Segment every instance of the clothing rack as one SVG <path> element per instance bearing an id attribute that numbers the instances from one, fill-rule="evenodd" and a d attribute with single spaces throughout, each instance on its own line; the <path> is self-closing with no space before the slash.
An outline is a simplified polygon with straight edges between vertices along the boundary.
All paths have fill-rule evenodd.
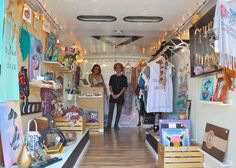
<path id="1" fill-rule="evenodd" d="M 192 12 L 194 13 L 186 19 L 184 23 L 177 28 L 174 32 L 170 33 L 170 34 L 167 38 L 167 40 L 160 46 L 167 46 L 165 47 L 164 47 L 162 51 L 156 56 L 152 57 L 148 62 L 150 62 L 154 60 L 160 55 L 164 53 L 167 49 L 165 48 L 169 45 L 167 45 L 169 41 L 170 41 L 172 37 L 179 33 L 191 20 L 195 14 L 196 14 L 200 11 L 201 11 L 204 6 L 210 1 L 212 0 L 206 0 L 194 11 L 196 12 Z"/>
<path id="2" fill-rule="evenodd" d="M 165 50 L 166 52 L 169 48 L 169 45 L 168 45 L 166 46 L 165 46 L 161 52 L 157 55 L 156 56 L 151 58 L 148 62 L 151 62 L 155 60 L 161 55 L 165 53 Z"/>

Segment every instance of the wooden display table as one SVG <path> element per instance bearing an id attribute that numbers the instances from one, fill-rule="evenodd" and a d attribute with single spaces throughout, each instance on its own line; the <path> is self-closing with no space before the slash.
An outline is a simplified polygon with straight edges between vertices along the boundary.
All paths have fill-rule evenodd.
<path id="1" fill-rule="evenodd" d="M 101 87 L 83 87 L 81 88 L 80 89 L 81 93 L 82 94 L 77 96 L 77 106 L 86 110 L 94 110 L 98 112 L 98 118 L 99 128 L 99 132 L 104 132 L 104 100 L 105 98 L 104 93 L 104 89 Z"/>

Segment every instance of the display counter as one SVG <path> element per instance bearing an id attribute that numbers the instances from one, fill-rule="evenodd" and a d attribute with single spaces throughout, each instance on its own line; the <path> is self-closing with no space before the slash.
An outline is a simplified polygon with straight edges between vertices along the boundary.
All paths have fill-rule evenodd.
<path id="1" fill-rule="evenodd" d="M 86 110 L 94 110 L 98 112 L 98 118 L 99 128 L 99 132 L 104 132 L 104 110 L 105 96 L 104 89 L 101 87 L 81 87 L 80 90 L 81 94 L 77 96 L 77 103 L 76 103 L 79 108 L 82 108 Z"/>
<path id="2" fill-rule="evenodd" d="M 69 168 L 78 167 L 80 161 L 88 146 L 89 142 L 89 131 L 90 130 L 86 129 L 87 130 L 80 134 L 77 134 L 77 142 L 71 145 L 66 146 L 64 149 L 63 153 L 55 155 L 51 155 L 52 159 L 54 157 L 62 158 L 63 159 L 46 167 L 49 168 Z M 12 166 L 11 168 L 18 168 L 18 166 L 14 165 L 16 166 Z"/>

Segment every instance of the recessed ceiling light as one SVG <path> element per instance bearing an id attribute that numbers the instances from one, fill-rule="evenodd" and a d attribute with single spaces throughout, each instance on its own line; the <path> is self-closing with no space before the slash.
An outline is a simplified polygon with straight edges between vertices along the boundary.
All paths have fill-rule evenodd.
<path id="1" fill-rule="evenodd" d="M 127 22 L 131 22 L 146 23 L 153 23 L 160 22 L 164 19 L 162 17 L 158 16 L 126 16 L 128 17 L 124 17 L 123 20 Z"/>
<path id="2" fill-rule="evenodd" d="M 81 21 L 90 22 L 112 22 L 117 20 L 117 18 L 113 16 L 105 15 L 81 15 L 77 16 L 77 19 Z"/>

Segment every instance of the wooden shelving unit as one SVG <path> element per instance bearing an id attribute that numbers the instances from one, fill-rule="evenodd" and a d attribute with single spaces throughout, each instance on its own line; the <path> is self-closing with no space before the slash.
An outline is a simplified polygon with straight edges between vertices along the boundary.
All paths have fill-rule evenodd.
<path id="1" fill-rule="evenodd" d="M 73 73 L 73 70 L 71 70 L 65 66 L 58 62 L 44 61 L 43 62 L 43 63 L 51 68 L 54 68 L 52 69 L 56 71 L 54 72 L 69 73 Z"/>
<path id="2" fill-rule="evenodd" d="M 54 88 L 53 85 L 48 84 L 44 84 L 40 83 L 29 82 L 30 87 L 41 88 L 49 88 L 53 89 Z"/>

